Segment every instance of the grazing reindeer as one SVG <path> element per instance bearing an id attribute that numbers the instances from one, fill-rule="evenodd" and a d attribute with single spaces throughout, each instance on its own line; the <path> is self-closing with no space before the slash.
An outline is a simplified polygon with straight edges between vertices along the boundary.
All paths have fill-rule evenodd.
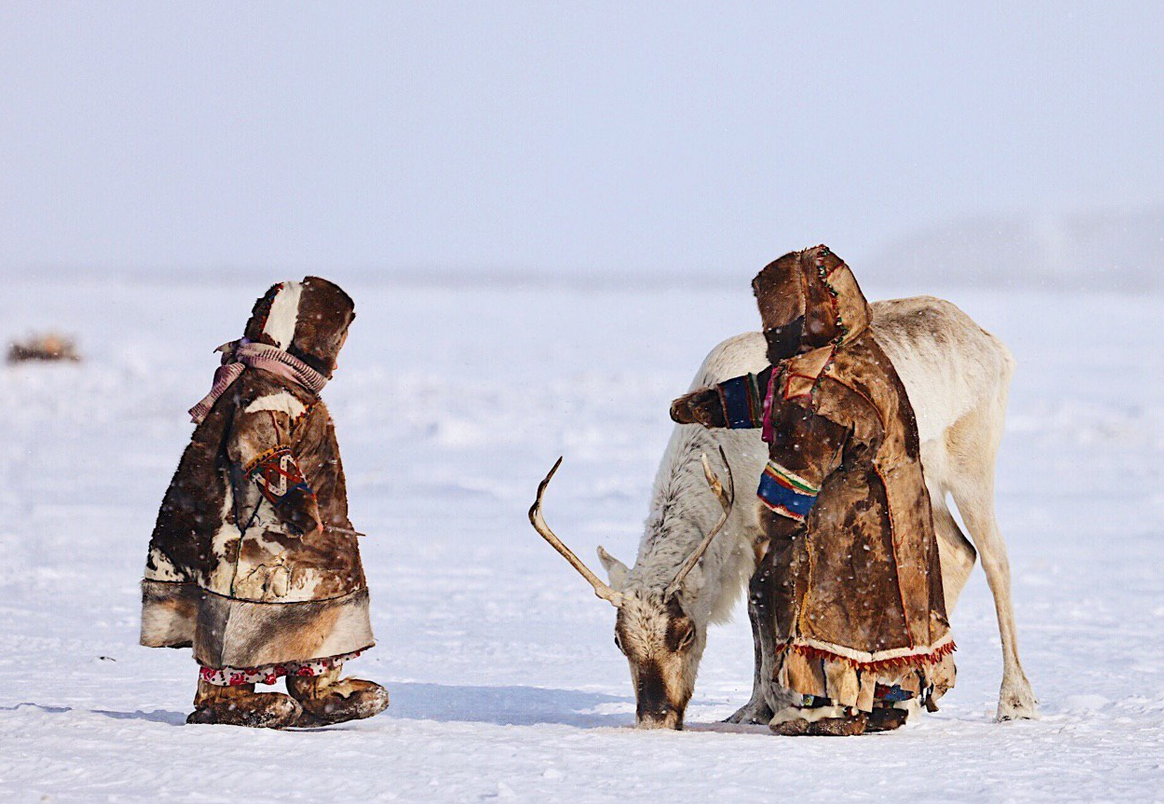
<path id="1" fill-rule="evenodd" d="M 540 510 L 542 496 L 554 471 L 543 481 L 530 517 L 539 531 L 591 583 L 597 595 L 616 606 L 615 642 L 628 659 L 637 699 L 636 722 L 640 728 L 682 728 L 685 710 L 692 694 L 710 623 L 726 621 L 757 566 L 757 547 L 763 537 L 756 504 L 730 506 L 701 455 L 720 454 L 729 475 L 751 484 L 762 472 L 769 454 L 758 430 L 707 429 L 698 425 L 676 426 L 656 476 L 650 514 L 633 569 L 597 548 L 611 583 L 603 583 L 546 528 Z M 1007 553 L 994 516 L 994 464 L 1003 429 L 1013 359 L 1006 347 L 951 303 L 929 296 L 872 303 L 873 329 L 906 388 L 918 424 L 922 461 L 937 534 L 947 611 L 951 614 L 979 553 L 994 599 L 1005 663 L 996 719 L 1006 720 L 1036 717 L 1036 699 L 1019 661 Z M 762 333 L 745 333 L 721 343 L 708 354 L 691 387 L 697 389 L 767 367 L 766 342 Z M 780 689 L 760 675 L 758 641 L 753 698 L 728 720 L 765 724 L 786 702 Z M 952 496 L 974 542 L 964 535 L 947 506 Z"/>

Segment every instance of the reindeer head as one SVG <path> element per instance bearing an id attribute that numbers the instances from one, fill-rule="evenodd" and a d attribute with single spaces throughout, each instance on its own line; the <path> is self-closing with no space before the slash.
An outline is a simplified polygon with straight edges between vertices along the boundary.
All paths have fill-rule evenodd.
<path id="1" fill-rule="evenodd" d="M 693 621 L 685 612 L 679 594 L 668 597 L 656 591 L 626 592 L 618 611 L 615 627 L 615 644 L 627 658 L 636 698 L 636 726 L 641 728 L 682 729 L 686 707 L 693 693 L 698 665 L 705 645 L 705 635 L 698 632 Z"/>
<path id="2" fill-rule="evenodd" d="M 548 485 L 561 463 L 561 457 L 539 486 L 536 500 L 529 513 L 531 524 L 592 586 L 597 596 L 611 603 L 617 610 L 615 642 L 628 661 L 636 696 L 636 727 L 682 729 L 686 707 L 693 693 L 697 668 L 704 648 L 705 636 L 684 609 L 681 588 L 684 579 L 697 564 L 727 520 L 735 493 L 730 470 L 721 448 L 721 456 L 728 473 L 730 491 L 726 492 L 704 456 L 703 465 L 706 479 L 723 508 L 723 516 L 682 564 L 673 579 L 663 588 L 630 588 L 627 582 L 628 568 L 599 547 L 599 556 L 611 580 L 609 585 L 597 577 L 547 526 L 541 512 L 542 499 Z"/>

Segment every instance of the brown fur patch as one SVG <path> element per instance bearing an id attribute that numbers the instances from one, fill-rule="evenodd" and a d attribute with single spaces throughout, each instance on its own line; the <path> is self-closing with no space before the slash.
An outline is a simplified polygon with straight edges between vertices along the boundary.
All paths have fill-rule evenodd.
<path id="1" fill-rule="evenodd" d="M 645 717 L 663 717 L 673 709 L 667 695 L 666 686 L 662 670 L 656 661 L 648 661 L 638 667 L 636 673 L 636 687 L 637 717 L 641 719 Z"/>
<path id="2" fill-rule="evenodd" d="M 194 583 L 164 583 L 166 582 L 142 581 L 142 592 L 143 606 L 140 639 L 141 644 L 148 647 L 187 647 L 193 644 L 197 615 L 202 592 Z"/>
<path id="3" fill-rule="evenodd" d="M 354 302 L 341 288 L 327 280 L 318 277 L 310 276 L 305 278 L 299 305 L 295 335 L 288 351 L 327 376 L 331 376 L 348 328 L 355 317 Z"/>

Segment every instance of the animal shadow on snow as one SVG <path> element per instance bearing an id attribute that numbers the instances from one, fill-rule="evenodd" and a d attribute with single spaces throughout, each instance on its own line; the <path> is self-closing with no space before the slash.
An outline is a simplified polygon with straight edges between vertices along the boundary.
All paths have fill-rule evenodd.
<path id="1" fill-rule="evenodd" d="M 144 712 L 140 710 L 132 712 L 123 712 L 103 710 L 75 710 L 71 707 L 44 705 L 29 702 L 25 702 L 11 706 L 0 706 L 0 711 L 14 711 L 26 707 L 33 708 L 49 714 L 63 714 L 75 711 L 86 711 L 90 713 L 114 719 L 127 720 L 141 720 L 177 726 L 185 725 L 186 713 L 159 710 Z"/>
<path id="2" fill-rule="evenodd" d="M 518 725 L 555 724 L 586 728 L 631 726 L 634 721 L 634 701 L 630 698 L 571 690 L 549 689 L 520 686 L 451 686 L 421 683 L 392 683 L 388 685 L 391 697 L 391 705 L 387 713 L 392 718 L 449 722 L 481 722 L 499 725 Z"/>

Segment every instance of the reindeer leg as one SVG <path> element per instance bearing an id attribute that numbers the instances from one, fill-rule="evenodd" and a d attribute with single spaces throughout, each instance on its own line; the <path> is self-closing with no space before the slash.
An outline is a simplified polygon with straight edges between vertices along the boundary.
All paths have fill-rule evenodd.
<path id="1" fill-rule="evenodd" d="M 1017 636 L 1011 592 L 1011 576 L 1007 551 L 994 517 L 992 499 L 959 508 L 975 540 L 994 600 L 1003 653 L 1004 667 L 996 720 L 1027 719 L 1037 717 L 1037 701 L 1020 662 L 1017 641 Z"/>
<path id="2" fill-rule="evenodd" d="M 994 507 L 994 461 L 1001 434 L 1002 412 L 990 416 L 986 411 L 973 411 L 955 425 L 949 438 L 949 448 L 958 468 L 957 481 L 951 488 L 954 499 L 978 551 L 994 600 L 1002 647 L 1004 668 L 996 719 L 1002 721 L 1037 717 L 1037 700 L 1020 662 L 1011 589 L 1010 565 L 1005 544 L 998 527 Z M 1003 398 L 1000 409 L 1006 409 Z"/>
<path id="3" fill-rule="evenodd" d="M 973 545 L 962 532 L 949 510 L 945 499 L 930 491 L 935 532 L 938 540 L 939 555 L 947 615 L 952 618 L 958 600 L 970 576 L 976 561 L 977 554 Z"/>
<path id="4" fill-rule="evenodd" d="M 772 719 L 773 713 L 767 702 L 762 676 L 763 656 L 759 617 L 753 594 L 748 595 L 748 610 L 754 642 L 754 659 L 755 663 L 752 695 L 747 703 L 723 722 L 765 725 Z"/>

